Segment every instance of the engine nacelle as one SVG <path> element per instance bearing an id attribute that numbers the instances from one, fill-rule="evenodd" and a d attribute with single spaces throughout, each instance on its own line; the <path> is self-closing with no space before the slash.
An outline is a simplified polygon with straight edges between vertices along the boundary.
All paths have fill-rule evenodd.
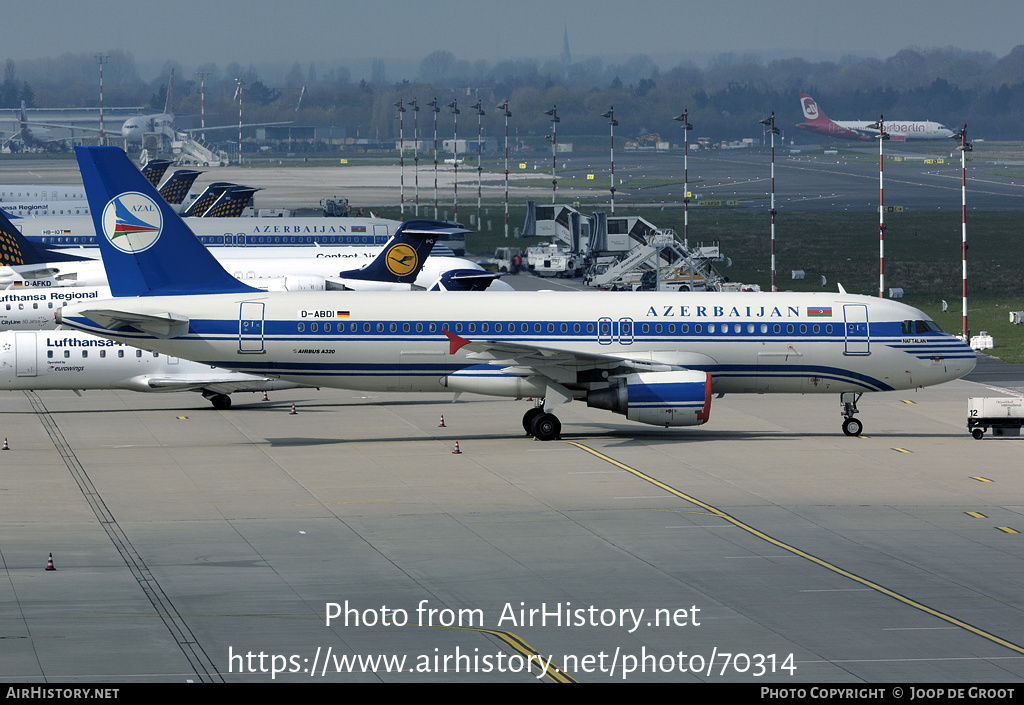
<path id="1" fill-rule="evenodd" d="M 543 378 L 514 376 L 502 373 L 500 369 L 486 364 L 461 369 L 440 379 L 442 386 L 452 390 L 486 395 L 519 398 L 529 396 L 543 397 L 548 386 Z"/>
<path id="2" fill-rule="evenodd" d="M 627 375 L 621 385 L 607 389 L 591 391 L 587 397 L 587 406 L 605 409 L 624 415 L 630 420 L 653 425 L 670 426 L 691 426 L 704 424 L 709 420 L 711 401 L 711 375 L 705 372 L 686 370 L 684 371 L 637 373 Z"/>

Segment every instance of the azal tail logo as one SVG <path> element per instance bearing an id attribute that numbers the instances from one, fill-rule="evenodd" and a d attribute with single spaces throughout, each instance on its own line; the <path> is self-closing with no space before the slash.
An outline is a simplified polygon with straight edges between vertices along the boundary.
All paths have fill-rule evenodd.
<path id="1" fill-rule="evenodd" d="M 157 242 L 162 231 L 163 217 L 158 204 L 145 194 L 130 192 L 118 196 L 111 200 L 104 209 L 101 221 L 104 235 L 115 248 L 125 253 L 132 254 L 147 250 Z"/>
<path id="2" fill-rule="evenodd" d="M 402 277 L 408 275 L 416 269 L 418 262 L 418 257 L 414 248 L 407 244 L 399 243 L 390 248 L 386 255 L 385 261 L 388 269 L 391 273 L 398 277 Z"/>

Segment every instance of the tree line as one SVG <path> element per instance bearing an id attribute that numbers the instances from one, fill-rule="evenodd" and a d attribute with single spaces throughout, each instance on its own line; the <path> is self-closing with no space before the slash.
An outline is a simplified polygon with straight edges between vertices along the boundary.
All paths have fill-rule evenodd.
<path id="1" fill-rule="evenodd" d="M 387 58 L 374 59 L 368 77 L 356 80 L 345 64 L 312 63 L 260 68 L 232 63 L 221 68 L 211 63 L 188 69 L 169 61 L 154 81 L 142 81 L 130 52 L 108 51 L 103 61 L 105 104 L 162 109 L 171 68 L 175 68 L 174 111 L 198 119 L 201 87 L 205 94 L 207 124 L 229 124 L 237 119 L 236 78 L 243 81 L 244 122 L 294 121 L 298 125 L 340 127 L 347 136 L 385 142 L 398 139 L 399 125 L 396 103 L 417 100 L 420 138 L 432 138 L 434 114 L 426 104 L 436 98 L 439 139 L 452 133 L 454 116 L 448 105 L 458 101 L 460 136 L 475 137 L 477 101 L 488 115 L 482 118 L 485 136 L 498 137 L 504 133 L 504 118 L 494 107 L 508 99 L 511 130 L 521 138 L 542 138 L 550 132 L 550 118 L 544 113 L 557 105 L 559 140 L 607 135 L 610 127 L 603 115 L 613 105 L 622 140 L 653 132 L 674 143 L 682 141 L 676 116 L 686 109 L 696 136 L 727 140 L 761 136 L 759 121 L 773 111 L 787 139 L 811 140 L 793 127 L 802 120 L 797 94 L 810 92 L 828 116 L 838 120 L 887 118 L 936 120 L 954 128 L 968 122 L 972 137 L 1005 140 L 1024 139 L 1024 44 L 1002 57 L 952 48 L 903 50 L 886 59 L 847 58 L 815 62 L 797 58 L 763 62 L 753 55 L 723 54 L 712 58 L 703 69 L 686 62 L 664 71 L 644 54 L 613 64 L 594 58 L 576 62 L 529 59 L 469 62 L 444 49 L 423 57 L 414 76 L 390 76 Z M 1 108 L 17 108 L 23 99 L 30 107 L 90 107 L 98 105 L 98 58 L 92 55 L 67 54 L 54 58 L 6 62 L 0 93 Z M 413 114 L 405 113 L 405 137 L 412 138 Z"/>

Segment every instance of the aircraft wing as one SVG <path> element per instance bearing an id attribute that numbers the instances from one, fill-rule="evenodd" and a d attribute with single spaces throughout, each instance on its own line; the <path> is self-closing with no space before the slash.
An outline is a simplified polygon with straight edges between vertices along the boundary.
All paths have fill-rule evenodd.
<path id="1" fill-rule="evenodd" d="M 81 314 L 102 327 L 111 330 L 117 330 L 122 328 L 129 327 L 163 338 L 175 337 L 186 334 L 189 329 L 189 317 L 168 312 L 157 314 L 144 314 L 106 309 L 83 310 Z"/>
<path id="2" fill-rule="evenodd" d="M 232 373 L 222 369 L 211 368 L 208 375 L 180 375 L 152 376 L 145 379 L 144 383 L 151 389 L 157 391 L 196 391 L 205 390 L 222 394 L 228 394 L 241 391 L 253 391 L 265 388 L 268 379 L 239 373 Z"/>
<path id="3" fill-rule="evenodd" d="M 450 355 L 464 349 L 469 351 L 468 358 L 484 364 L 503 367 L 502 371 L 509 375 L 522 376 L 541 374 L 559 383 L 575 383 L 580 373 L 599 370 L 608 372 L 608 376 L 637 372 L 662 372 L 688 369 L 685 363 L 698 364 L 713 360 L 701 355 L 688 356 L 675 353 L 667 353 L 665 358 L 658 357 L 657 353 L 645 353 L 643 357 L 591 353 L 527 344 L 502 341 L 470 341 L 448 331 L 444 331 L 450 342 Z"/>

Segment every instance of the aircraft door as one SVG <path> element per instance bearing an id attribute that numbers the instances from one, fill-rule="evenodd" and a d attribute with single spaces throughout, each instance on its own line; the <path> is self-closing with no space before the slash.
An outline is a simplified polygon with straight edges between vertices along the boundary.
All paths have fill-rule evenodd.
<path id="1" fill-rule="evenodd" d="M 265 304 L 261 302 L 242 302 L 240 306 L 239 323 L 239 353 L 264 353 L 264 338 L 263 334 L 264 322 L 264 310 Z"/>
<path id="2" fill-rule="evenodd" d="M 389 229 L 387 225 L 375 225 L 373 226 L 374 234 L 374 240 L 373 244 L 382 244 L 386 243 L 390 236 L 388 231 Z"/>
<path id="3" fill-rule="evenodd" d="M 16 376 L 21 377 L 35 377 L 37 374 L 37 354 L 36 350 L 37 336 L 35 332 L 15 332 L 15 339 L 16 371 Z"/>
<path id="4" fill-rule="evenodd" d="M 628 345 L 633 343 L 633 320 L 630 318 L 620 318 L 618 324 L 619 341 L 621 344 Z"/>
<path id="5" fill-rule="evenodd" d="M 844 355 L 870 355 L 870 347 L 869 327 L 867 306 L 862 304 L 848 304 L 844 306 L 845 326 L 845 346 Z"/>
<path id="6" fill-rule="evenodd" d="M 598 342 L 602 345 L 607 345 L 611 344 L 613 335 L 612 324 L 612 319 L 605 317 L 598 319 Z"/>

